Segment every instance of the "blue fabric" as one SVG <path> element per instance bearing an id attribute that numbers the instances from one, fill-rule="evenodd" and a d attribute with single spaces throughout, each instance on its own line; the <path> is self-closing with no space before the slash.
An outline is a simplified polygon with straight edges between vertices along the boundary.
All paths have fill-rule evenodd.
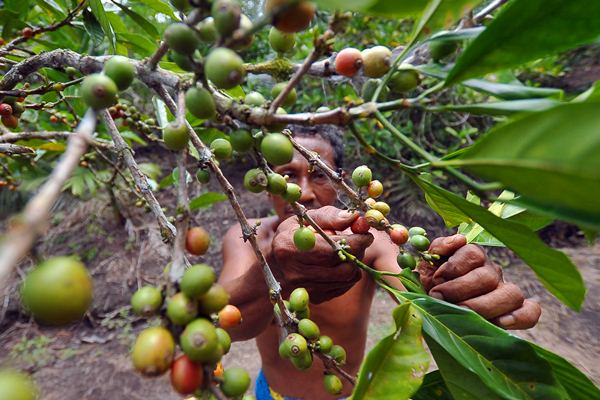
<path id="1" fill-rule="evenodd" d="M 255 394 L 256 400 L 273 400 L 270 393 L 269 386 L 261 368 L 257 377 L 256 381 L 255 390 Z"/>

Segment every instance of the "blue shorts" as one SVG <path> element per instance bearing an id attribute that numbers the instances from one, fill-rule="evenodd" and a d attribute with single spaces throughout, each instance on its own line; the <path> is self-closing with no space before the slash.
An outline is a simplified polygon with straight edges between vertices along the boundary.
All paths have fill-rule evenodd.
<path id="1" fill-rule="evenodd" d="M 256 400 L 303 400 L 299 398 L 286 397 L 279 394 L 270 388 L 261 368 L 257 377 L 256 381 L 255 390 L 255 394 Z M 338 400 L 343 400 L 346 398 L 341 398 Z"/>

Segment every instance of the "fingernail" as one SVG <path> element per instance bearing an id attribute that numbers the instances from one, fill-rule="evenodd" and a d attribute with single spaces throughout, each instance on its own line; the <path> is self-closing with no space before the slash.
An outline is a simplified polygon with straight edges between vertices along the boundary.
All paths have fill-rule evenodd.
<path id="1" fill-rule="evenodd" d="M 498 320 L 499 324 L 506 327 L 513 325 L 516 321 L 515 317 L 511 314 L 500 317 Z"/>
<path id="2" fill-rule="evenodd" d="M 442 293 L 435 291 L 433 291 L 429 293 L 430 296 L 439 300 L 444 300 L 444 297 Z"/>

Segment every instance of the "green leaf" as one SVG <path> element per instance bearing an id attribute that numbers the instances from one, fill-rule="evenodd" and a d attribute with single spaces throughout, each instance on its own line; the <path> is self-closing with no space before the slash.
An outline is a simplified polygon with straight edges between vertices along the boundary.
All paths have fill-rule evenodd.
<path id="1" fill-rule="evenodd" d="M 141 171 L 142 172 L 149 178 L 156 181 L 158 180 L 162 172 L 160 167 L 158 164 L 154 163 L 144 162 L 146 163 L 139 163 L 138 166 Z"/>
<path id="2" fill-rule="evenodd" d="M 566 360 L 558 355 L 551 352 L 533 343 L 531 343 L 537 354 L 545 359 L 552 367 L 554 374 L 568 393 L 571 400 L 577 400 L 600 399 L 600 389 L 585 375 Z"/>
<path id="3" fill-rule="evenodd" d="M 529 343 L 488 322 L 473 311 L 423 295 L 392 290 L 400 301 L 407 300 L 420 312 L 423 319 L 423 331 L 427 342 L 446 382 L 454 395 L 457 388 L 471 396 L 492 392 L 500 399 L 567 399 L 565 390 L 553 375 L 551 367 L 545 359 L 539 356 Z M 487 399 L 491 397 L 461 397 L 455 398 L 464 398 Z M 446 376 L 453 377 L 451 386 Z M 435 353 L 438 348 L 444 349 L 442 353 Z M 471 373 L 457 373 L 460 367 L 463 371 Z"/>
<path id="4" fill-rule="evenodd" d="M 108 39 L 110 48 L 113 53 L 115 52 L 116 44 L 114 32 L 103 6 L 101 0 L 89 0 L 88 3 L 90 7 L 92 12 L 102 28 L 103 31 Z"/>
<path id="5" fill-rule="evenodd" d="M 563 303 L 575 310 L 580 310 L 586 291 L 581 275 L 571 260 L 564 253 L 546 246 L 535 233 L 525 226 L 518 223 L 503 219 L 491 213 L 486 209 L 470 202 L 440 187 L 421 179 L 414 179 L 417 184 L 426 192 L 442 202 L 445 208 L 454 208 L 454 213 L 462 213 L 470 218 L 503 243 L 529 265 L 544 286 Z"/>
<path id="6" fill-rule="evenodd" d="M 425 376 L 423 382 L 418 391 L 413 395 L 412 400 L 455 400 L 450 393 L 439 370 L 429 372 Z"/>
<path id="7" fill-rule="evenodd" d="M 572 102 L 595 101 L 596 101 L 600 100 L 600 81 L 596 81 L 589 89 L 582 93 L 572 100 Z"/>
<path id="8" fill-rule="evenodd" d="M 597 131 L 600 124 L 600 114 L 596 103 L 576 103 L 562 105 L 543 112 L 528 114 L 517 120 L 494 128 L 463 153 L 461 158 L 442 162 L 441 164 L 462 166 L 482 178 L 502 182 L 510 189 L 522 195 L 521 203 L 536 204 L 538 209 L 546 207 L 561 215 L 561 219 L 575 222 L 573 215 L 578 216 L 576 220 L 584 222 L 584 226 L 592 228 L 600 228 L 600 159 L 600 136 Z"/>
<path id="9" fill-rule="evenodd" d="M 112 3 L 116 5 L 128 16 L 147 33 L 154 39 L 159 39 L 160 35 L 156 27 L 142 16 L 129 8 L 117 2 L 113 1 Z"/>
<path id="10" fill-rule="evenodd" d="M 24 21 L 27 20 L 27 15 L 30 9 L 30 0 L 4 0 L 4 8 L 11 11 L 16 13 L 20 19 Z"/>
<path id="11" fill-rule="evenodd" d="M 147 146 L 147 142 L 145 141 L 138 135 L 132 131 L 126 130 L 128 131 L 124 131 L 120 132 L 122 134 L 121 135 L 130 146 L 134 142 L 139 144 L 143 146 Z"/>
<path id="12" fill-rule="evenodd" d="M 222 201 L 227 200 L 227 196 L 225 194 L 217 192 L 206 192 L 197 197 L 193 199 L 189 202 L 189 206 L 191 210 L 197 210 L 197 209 L 209 207 L 218 202 Z"/>
<path id="13" fill-rule="evenodd" d="M 448 201 L 444 196 L 440 196 L 436 191 L 429 189 L 429 186 L 419 184 L 419 180 L 414 181 L 419 185 L 424 192 L 425 198 L 426 201 L 431 208 L 443 218 L 445 225 L 449 228 L 456 226 L 464 222 L 471 223 L 472 219 Z"/>
<path id="14" fill-rule="evenodd" d="M 58 20 L 63 20 L 66 16 L 66 15 L 62 9 L 61 11 L 60 6 L 59 6 L 55 3 L 53 1 L 43 0 L 36 0 L 36 4 L 41 8 L 47 11 L 48 14 Z"/>
<path id="15" fill-rule="evenodd" d="M 454 84 L 465 79 L 516 66 L 535 59 L 569 49 L 596 40 L 600 35 L 600 2 L 594 1 L 589 2 L 556 0 L 514 0 L 506 5 L 489 26 L 467 47 L 450 72 L 446 81 L 446 85 Z"/>
<path id="16" fill-rule="evenodd" d="M 428 36 L 432 33 L 437 31 L 442 28 L 448 28 L 460 19 L 481 2 L 481 0 L 449 0 L 439 1 L 439 4 L 434 5 L 435 0 L 430 0 L 430 6 L 435 6 L 435 10 L 425 23 L 420 33 Z"/>
<path id="17" fill-rule="evenodd" d="M 484 29 L 484 27 L 476 27 L 472 28 L 468 28 L 456 30 L 446 31 L 440 31 L 432 35 L 427 41 L 448 42 L 454 42 L 467 40 L 472 39 L 478 36 Z"/>
<path id="18" fill-rule="evenodd" d="M 180 20 L 175 14 L 170 6 L 166 2 L 159 0 L 140 0 L 140 3 L 146 5 L 154 10 L 166 15 L 175 20 Z"/>
<path id="19" fill-rule="evenodd" d="M 123 32 L 118 34 L 119 40 L 129 44 L 136 48 L 139 53 L 146 56 L 153 54 L 156 49 L 156 44 L 143 35 L 132 33 L 127 33 Z"/>
<path id="20" fill-rule="evenodd" d="M 449 111 L 466 112 L 481 115 L 492 115 L 496 116 L 509 115 L 522 112 L 534 112 L 546 110 L 561 104 L 560 102 L 554 100 L 543 98 L 538 99 L 529 99 L 483 103 L 469 104 L 451 104 L 434 107 L 427 107 L 427 111 Z"/>
<path id="21" fill-rule="evenodd" d="M 424 347 L 421 332 L 422 323 L 421 318 L 408 302 L 399 306 L 392 312 L 396 325 L 396 329 L 394 333 L 384 338 L 376 344 L 366 357 L 361 366 L 357 382 L 351 398 L 355 400 L 366 399 L 408 399 L 420 386 L 429 364 L 429 356 Z"/>
<path id="22" fill-rule="evenodd" d="M 86 31 L 92 39 L 92 43 L 94 44 L 94 47 L 98 47 L 102 43 L 104 38 L 104 34 L 102 28 L 97 20 L 92 13 L 87 10 L 83 10 L 83 18 L 84 26 Z"/>
<path id="23" fill-rule="evenodd" d="M 504 100 L 515 100 L 552 97 L 550 98 L 562 99 L 564 93 L 561 89 L 532 87 L 519 84 L 513 84 L 499 83 L 478 79 L 472 79 L 461 82 L 461 85 L 483 93 L 491 95 Z M 425 75 L 436 77 L 442 79 L 446 79 L 447 75 L 446 71 L 436 64 L 426 64 L 414 67 Z"/>

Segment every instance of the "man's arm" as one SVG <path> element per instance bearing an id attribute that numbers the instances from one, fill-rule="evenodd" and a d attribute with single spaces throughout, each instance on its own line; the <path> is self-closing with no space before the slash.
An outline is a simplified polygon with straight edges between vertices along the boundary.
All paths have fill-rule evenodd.
<path id="1" fill-rule="evenodd" d="M 260 334 L 273 319 L 272 306 L 269 299 L 267 286 L 261 268 L 250 244 L 243 242 L 241 228 L 236 223 L 226 234 L 223 238 L 222 250 L 224 264 L 218 280 L 226 289 L 230 295 L 230 303 L 239 308 L 242 315 L 242 323 L 238 326 L 227 330 L 234 341 L 248 340 Z"/>
<path id="2" fill-rule="evenodd" d="M 490 261 L 483 249 L 478 246 L 467 243 L 464 235 L 453 235 L 453 236 L 437 238 L 431 244 L 428 252 L 442 256 L 441 262 L 435 266 L 423 261 L 417 266 L 421 281 L 425 289 L 430 296 L 470 308 L 492 322 L 506 329 L 529 329 L 537 323 L 541 313 L 540 305 L 525 298 L 518 286 L 503 281 L 501 268 Z M 398 247 L 392 243 L 385 233 L 376 232 L 373 249 L 367 249 L 376 253 L 372 266 L 378 270 L 394 272 L 400 271 L 395 259 L 398 253 Z M 393 287 L 404 290 L 399 280 L 392 277 L 386 277 L 386 281 Z"/>

